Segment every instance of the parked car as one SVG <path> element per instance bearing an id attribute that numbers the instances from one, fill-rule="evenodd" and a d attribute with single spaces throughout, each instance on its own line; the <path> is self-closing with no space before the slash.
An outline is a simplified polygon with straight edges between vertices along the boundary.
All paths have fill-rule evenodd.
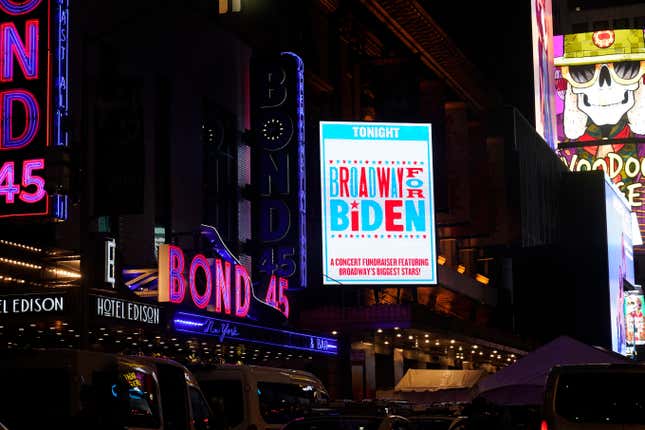
<path id="1" fill-rule="evenodd" d="M 584 365 L 560 365 L 552 368 L 547 379 L 542 415 L 543 419 L 541 426 L 541 430 L 574 430 L 591 428 L 606 430 L 628 430 L 645 429 L 645 393 L 642 389 L 645 385 L 645 364 L 586 364 Z"/>
<path id="2" fill-rule="evenodd" d="M 390 415 L 383 416 L 373 415 L 353 415 L 337 414 L 333 415 L 311 416 L 294 419 L 285 425 L 281 430 L 409 430 L 413 429 L 408 419 L 402 416 Z"/>
<path id="3" fill-rule="evenodd" d="M 10 430 L 30 430 L 56 428 L 109 430 L 126 428 L 176 430 L 209 430 L 214 428 L 216 421 L 195 379 L 188 369 L 175 361 L 159 358 L 117 355 L 97 352 L 58 349 L 51 350 L 11 351 L 4 353 L 0 359 L 0 378 L 2 385 L 0 392 L 0 421 Z"/>
<path id="4" fill-rule="evenodd" d="M 411 424 L 412 429 L 417 430 L 448 430 L 456 417 L 448 415 L 412 415 L 407 417 Z"/>
<path id="5" fill-rule="evenodd" d="M 236 430 L 258 429 L 256 430 L 279 429 L 291 419 L 302 416 L 310 410 L 326 404 L 329 396 L 322 382 L 314 375 L 305 371 L 250 365 L 222 365 L 192 369 L 213 411 L 223 417 L 222 426 Z"/>

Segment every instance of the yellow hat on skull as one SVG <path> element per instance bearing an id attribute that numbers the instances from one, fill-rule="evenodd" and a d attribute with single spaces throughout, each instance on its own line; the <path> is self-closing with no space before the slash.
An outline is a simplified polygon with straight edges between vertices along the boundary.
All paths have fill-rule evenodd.
<path id="1" fill-rule="evenodd" d="M 564 56 L 553 59 L 555 66 L 565 66 L 595 64 L 622 61 L 638 61 L 645 60 L 645 39 L 643 30 L 621 29 L 617 30 L 608 30 L 564 35 Z"/>

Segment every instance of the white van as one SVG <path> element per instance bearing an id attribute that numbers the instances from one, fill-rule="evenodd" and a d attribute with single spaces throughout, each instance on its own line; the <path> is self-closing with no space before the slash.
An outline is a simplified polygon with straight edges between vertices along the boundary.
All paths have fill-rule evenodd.
<path id="1" fill-rule="evenodd" d="M 309 372 L 287 369 L 250 365 L 223 365 L 192 370 L 213 411 L 219 416 L 224 415 L 226 421 L 222 427 L 234 430 L 270 430 L 279 429 L 293 418 L 300 417 L 309 409 L 325 404 L 328 400 L 328 393 L 320 380 Z"/>
<path id="2" fill-rule="evenodd" d="M 552 368 L 547 379 L 543 409 L 543 419 L 540 430 L 645 430 L 645 364 L 585 364 L 583 365 L 560 365 Z"/>

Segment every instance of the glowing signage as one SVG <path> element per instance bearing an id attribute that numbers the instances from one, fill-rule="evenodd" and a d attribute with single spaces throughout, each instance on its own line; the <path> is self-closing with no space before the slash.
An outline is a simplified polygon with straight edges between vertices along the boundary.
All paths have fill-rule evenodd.
<path id="1" fill-rule="evenodd" d="M 362 284 L 433 284 L 437 283 L 436 264 L 431 130 L 430 124 L 320 122 L 322 199 L 323 281 L 325 285 Z"/>
<path id="2" fill-rule="evenodd" d="M 52 313 L 60 313 L 65 311 L 66 296 L 62 294 L 43 294 L 41 295 L 20 295 L 0 296 L 0 315 L 4 314 L 17 315 L 15 314 Z"/>
<path id="3" fill-rule="evenodd" d="M 558 36 L 554 36 L 556 95 L 555 100 L 559 147 L 558 154 L 571 171 L 604 170 L 623 193 L 633 211 L 637 214 L 641 235 L 645 232 L 645 196 L 643 186 L 645 166 L 645 147 L 637 141 L 645 136 L 645 90 L 643 86 L 643 76 L 645 72 L 645 41 L 643 30 L 626 30 L 607 30 Z"/>
<path id="4" fill-rule="evenodd" d="M 116 298 L 97 295 L 93 296 L 95 300 L 95 310 L 96 316 L 110 318 L 118 319 L 126 321 L 138 322 L 155 325 L 160 324 L 160 307 L 146 303 L 137 302 Z"/>
<path id="5" fill-rule="evenodd" d="M 625 294 L 625 309 L 626 339 L 627 345 L 641 345 L 645 344 L 645 318 L 643 313 L 643 309 L 645 304 L 645 298 L 642 291 L 630 291 Z"/>
<path id="6" fill-rule="evenodd" d="M 253 277 L 262 285 L 269 285 L 271 277 L 277 276 L 288 280 L 292 289 L 305 288 L 307 283 L 306 257 L 307 253 L 305 152 L 304 143 L 304 64 L 296 54 L 288 52 L 266 58 L 254 58 L 251 65 L 251 108 L 253 128 L 256 139 L 252 152 L 252 183 L 258 194 L 252 202 L 252 234 L 255 245 L 252 251 L 253 259 Z"/>
<path id="7" fill-rule="evenodd" d="M 623 144 L 616 142 L 602 145 L 587 146 L 575 148 L 563 148 L 558 151 L 561 159 L 571 171 L 603 170 L 624 195 L 631 209 L 637 216 L 641 236 L 645 237 L 645 144 Z"/>
<path id="8" fill-rule="evenodd" d="M 53 9 L 51 0 L 32 0 L 26 1 L 0 0 L 0 217 L 50 215 L 50 209 L 47 178 L 46 146 L 67 146 L 67 133 L 62 124 L 68 109 L 67 74 L 67 31 L 68 27 L 67 2 L 63 0 L 55 2 Z M 56 199 L 55 216 L 66 215 L 66 211 L 58 206 L 67 199 Z"/>
<path id="9" fill-rule="evenodd" d="M 105 263 L 104 270 L 104 281 L 112 287 L 110 288 L 114 288 L 116 280 L 115 273 L 115 263 L 116 241 L 113 239 L 106 239 L 104 243 L 104 259 Z"/>
<path id="10" fill-rule="evenodd" d="M 556 88 L 556 113 L 558 132 L 558 141 L 571 147 L 571 142 L 579 142 L 605 140 L 617 140 L 643 136 L 645 132 L 645 92 L 642 79 L 645 72 L 645 41 L 643 29 L 619 29 L 554 36 L 554 56 Z M 601 151 L 597 157 L 604 156 Z"/>
<path id="11" fill-rule="evenodd" d="M 555 120 L 554 91 L 555 87 L 553 69 L 553 38 L 551 0 L 531 0 L 532 20 L 533 58 L 535 105 L 535 125 L 538 132 L 552 148 L 556 148 L 555 135 Z"/>
<path id="12" fill-rule="evenodd" d="M 196 308 L 241 318 L 246 318 L 249 312 L 253 296 L 252 282 L 246 268 L 242 265 L 224 258 L 208 258 L 202 254 L 195 254 L 189 262 L 182 249 L 174 245 L 162 244 L 159 248 L 159 265 L 158 296 L 160 302 L 183 303 L 186 296 L 190 296 L 193 304 Z M 288 280 L 273 276 L 269 280 L 265 303 L 280 311 L 285 317 L 289 317 L 289 303 L 285 293 L 288 288 Z"/>
<path id="13" fill-rule="evenodd" d="M 183 312 L 177 312 L 173 319 L 173 324 L 176 331 L 186 333 L 203 335 L 215 337 L 221 342 L 227 339 L 252 342 L 253 343 L 332 355 L 338 355 L 338 344 L 336 339 L 317 336 L 292 331 L 245 323 L 235 322 Z"/>
<path id="14" fill-rule="evenodd" d="M 629 207 L 623 196 L 611 181 L 605 175 L 605 201 L 608 260 L 609 280 L 609 298 L 612 340 L 612 349 L 621 354 L 626 354 L 626 329 L 624 307 L 625 293 L 624 280 L 634 284 L 634 267 L 632 241 L 632 222 Z"/>

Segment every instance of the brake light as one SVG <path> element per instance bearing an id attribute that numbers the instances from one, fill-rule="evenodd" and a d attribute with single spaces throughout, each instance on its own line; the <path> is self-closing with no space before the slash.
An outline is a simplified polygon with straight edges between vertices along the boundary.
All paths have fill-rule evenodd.
<path id="1" fill-rule="evenodd" d="M 546 420 L 543 420 L 541 421 L 540 430 L 549 430 L 548 428 L 548 424 Z"/>

